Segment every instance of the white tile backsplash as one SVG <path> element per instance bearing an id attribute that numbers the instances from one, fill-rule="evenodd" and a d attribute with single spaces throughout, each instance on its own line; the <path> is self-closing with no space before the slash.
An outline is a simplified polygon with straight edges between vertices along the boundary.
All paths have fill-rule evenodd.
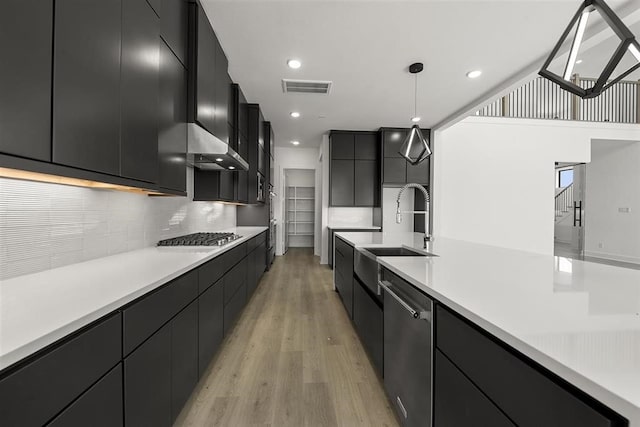
<path id="1" fill-rule="evenodd" d="M 193 172 L 189 170 L 188 179 L 189 197 L 153 197 L 137 194 L 0 178 L 0 280 L 45 270 L 105 256 L 155 245 L 159 240 L 199 231 L 217 231 L 236 227 L 236 206 L 212 202 L 192 202 L 192 182 Z"/>

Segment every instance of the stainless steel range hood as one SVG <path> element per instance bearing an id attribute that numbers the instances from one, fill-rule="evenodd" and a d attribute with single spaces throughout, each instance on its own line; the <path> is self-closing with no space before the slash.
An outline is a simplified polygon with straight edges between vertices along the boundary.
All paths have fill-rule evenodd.
<path id="1" fill-rule="evenodd" d="M 189 166 L 205 170 L 246 171 L 249 169 L 248 163 L 226 143 L 212 134 L 202 127 L 195 123 L 188 123 L 188 152 L 187 159 Z"/>

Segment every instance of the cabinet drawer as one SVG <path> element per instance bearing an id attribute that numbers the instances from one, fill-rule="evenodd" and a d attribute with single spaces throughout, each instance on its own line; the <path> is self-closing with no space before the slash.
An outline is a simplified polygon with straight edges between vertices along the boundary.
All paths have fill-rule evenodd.
<path id="1" fill-rule="evenodd" d="M 440 352 L 435 350 L 435 375 L 434 426 L 475 426 L 498 427 L 510 427 L 515 426 L 481 391 Z"/>
<path id="2" fill-rule="evenodd" d="M 239 316 L 246 304 L 247 297 L 246 292 L 246 285 L 247 284 L 243 283 L 233 297 L 229 302 L 225 304 L 224 309 L 224 321 L 223 325 L 224 331 L 224 335 L 226 336 L 233 326 L 236 320 Z"/>
<path id="3" fill-rule="evenodd" d="M 119 362 L 121 355 L 121 315 L 116 314 L 92 326 L 53 348 L 38 358 L 8 375 L 0 380 L 0 426 L 35 426 L 43 425 L 80 395 Z"/>
<path id="4" fill-rule="evenodd" d="M 547 373 L 541 368 L 535 367 L 512 350 L 492 339 L 443 307 L 438 305 L 436 324 L 436 345 L 449 359 L 519 426 L 575 427 L 599 427 L 623 425 L 618 415 L 579 392 L 561 384 L 551 373 Z"/>
<path id="5" fill-rule="evenodd" d="M 226 305 L 232 298 L 241 286 L 245 285 L 247 278 L 246 273 L 247 269 L 246 262 L 246 258 L 241 262 L 234 267 L 225 275 L 223 280 L 224 286 L 224 304 Z"/>
<path id="6" fill-rule="evenodd" d="M 51 427 L 80 427 L 90 425 L 93 427 L 114 427 L 123 425 L 123 395 L 122 384 L 123 378 L 122 363 L 119 363 L 116 367 L 100 380 L 52 421 L 48 426 Z"/>
<path id="7" fill-rule="evenodd" d="M 229 269 L 235 265 L 246 256 L 248 244 L 247 241 L 238 246 L 231 249 L 202 265 L 198 270 L 198 283 L 199 293 L 203 292 L 209 287 L 218 281 Z"/>
<path id="8" fill-rule="evenodd" d="M 124 347 L 124 355 L 128 354 L 161 327 L 198 296 L 198 290 L 197 271 L 193 270 L 171 282 L 125 309 L 123 313 Z"/>
<path id="9" fill-rule="evenodd" d="M 266 239 L 267 233 L 265 232 L 262 233 L 255 237 L 256 243 L 256 247 L 265 242 L 266 242 Z"/>
<path id="10" fill-rule="evenodd" d="M 223 282 L 219 281 L 204 292 L 198 299 L 198 314 L 199 318 L 198 327 L 198 333 L 199 337 L 198 342 L 198 364 L 199 376 L 202 376 L 219 347 L 223 339 L 223 324 L 224 318 L 223 314 L 224 310 L 223 301 Z"/>

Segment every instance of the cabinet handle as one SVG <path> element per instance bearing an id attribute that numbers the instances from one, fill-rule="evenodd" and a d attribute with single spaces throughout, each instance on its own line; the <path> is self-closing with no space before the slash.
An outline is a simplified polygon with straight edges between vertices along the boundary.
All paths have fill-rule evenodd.
<path id="1" fill-rule="evenodd" d="M 416 310 L 398 295 L 391 289 L 393 285 L 387 281 L 379 281 L 378 284 L 381 287 L 390 295 L 404 308 L 409 312 L 414 319 L 426 320 L 430 322 L 432 318 L 432 313 L 428 311 L 422 310 Z"/>

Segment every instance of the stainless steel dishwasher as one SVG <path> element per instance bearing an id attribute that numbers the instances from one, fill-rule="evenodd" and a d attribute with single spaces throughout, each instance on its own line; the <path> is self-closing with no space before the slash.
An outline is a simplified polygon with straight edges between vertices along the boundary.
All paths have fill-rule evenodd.
<path id="1" fill-rule="evenodd" d="M 432 425 L 433 320 L 433 300 L 396 275 L 385 269 L 381 270 L 379 285 L 384 291 L 384 384 L 389 397 L 393 403 L 404 427 L 427 427 Z"/>

